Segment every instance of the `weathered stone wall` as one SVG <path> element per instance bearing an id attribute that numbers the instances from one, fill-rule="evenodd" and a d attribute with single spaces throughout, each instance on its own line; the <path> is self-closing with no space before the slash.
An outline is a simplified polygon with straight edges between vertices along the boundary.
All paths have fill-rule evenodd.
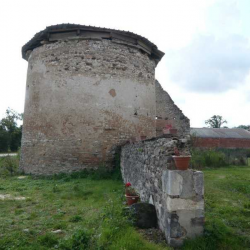
<path id="1" fill-rule="evenodd" d="M 109 40 L 105 39 L 90 40 L 78 39 L 64 39 L 64 40 L 43 45 L 34 49 L 29 56 L 29 61 L 26 90 L 21 159 L 20 167 L 27 173 L 40 174 L 50 174 L 74 171 L 89 167 L 96 167 L 101 164 L 111 165 L 115 146 L 122 144 L 132 137 L 145 136 L 149 138 L 155 137 L 155 71 L 156 61 L 137 48 L 121 44 L 118 39 Z"/>
<path id="2" fill-rule="evenodd" d="M 181 154 L 185 155 L 189 154 L 188 145 L 189 139 L 161 138 L 159 139 L 149 140 L 128 144 L 122 147 L 121 160 L 122 175 L 125 183 L 130 182 L 140 195 L 142 201 L 151 203 L 155 205 L 157 213 L 159 227 L 164 232 L 169 244 L 173 246 L 178 246 L 182 245 L 184 239 L 188 237 L 192 238 L 203 234 L 204 214 L 204 206 L 203 173 L 199 171 L 188 170 L 182 171 L 176 169 L 172 159 L 174 152 L 174 148 L 177 147 Z"/>
<path id="3" fill-rule="evenodd" d="M 157 116 L 156 125 L 156 130 L 157 136 L 159 136 L 163 134 L 163 129 L 167 127 L 166 126 L 170 125 L 174 128 L 177 129 L 177 134 L 180 136 L 184 136 L 190 134 L 190 124 L 189 120 L 175 104 L 167 92 L 163 90 L 163 89 L 158 81 L 156 80 L 155 86 L 156 98 L 156 118 Z"/>

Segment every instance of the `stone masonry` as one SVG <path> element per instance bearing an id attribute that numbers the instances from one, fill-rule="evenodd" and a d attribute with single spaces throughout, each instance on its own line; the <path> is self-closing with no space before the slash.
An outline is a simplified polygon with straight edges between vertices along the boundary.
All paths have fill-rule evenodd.
<path id="1" fill-rule="evenodd" d="M 130 182 L 139 194 L 142 201 L 154 204 L 157 212 L 158 222 L 159 227 L 164 233 L 169 244 L 175 247 L 181 246 L 185 238 L 193 238 L 203 234 L 204 224 L 204 194 L 203 173 L 199 171 L 187 170 L 184 171 L 176 170 L 172 157 L 174 153 L 174 148 L 177 147 L 182 155 L 189 154 L 188 146 L 189 142 L 189 138 L 178 139 L 173 137 L 167 138 L 157 138 L 129 144 L 122 147 L 121 162 L 122 173 L 124 182 Z"/>
<path id="2" fill-rule="evenodd" d="M 156 108 L 155 95 L 155 67 L 163 55 L 156 46 L 144 38 L 133 33 L 79 25 L 59 25 L 49 27 L 35 35 L 35 37 L 23 47 L 23 58 L 29 62 L 27 77 L 25 107 L 20 167 L 25 173 L 40 174 L 52 174 L 62 172 L 78 171 L 85 168 L 95 168 L 104 164 L 111 168 L 116 146 L 123 144 L 131 138 L 137 138 L 141 137 L 152 138 L 156 136 L 155 123 L 155 112 Z"/>
<path id="3" fill-rule="evenodd" d="M 185 136 L 190 134 L 190 121 L 175 104 L 167 92 L 163 90 L 163 89 L 157 79 L 155 84 L 156 100 L 156 135 L 159 136 L 163 134 L 164 128 L 166 128 L 166 126 L 170 126 L 175 129 L 177 129 L 177 135 L 180 136 Z"/>

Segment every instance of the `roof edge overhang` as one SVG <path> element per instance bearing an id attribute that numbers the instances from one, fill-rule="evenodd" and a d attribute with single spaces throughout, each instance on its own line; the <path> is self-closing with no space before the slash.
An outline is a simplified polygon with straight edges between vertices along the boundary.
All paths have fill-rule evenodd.
<path id="1" fill-rule="evenodd" d="M 128 31 L 123 31 L 112 29 L 98 27 L 73 24 L 60 24 L 58 25 L 49 26 L 44 30 L 39 32 L 28 42 L 22 47 L 22 59 L 28 60 L 29 52 L 38 47 L 42 46 L 47 43 L 51 43 L 55 42 L 59 40 L 71 39 L 94 40 L 105 39 L 109 39 L 115 41 L 119 40 L 119 42 L 129 46 L 135 47 L 145 52 L 153 59 L 158 63 L 165 54 L 157 48 L 157 46 L 144 37 Z"/>

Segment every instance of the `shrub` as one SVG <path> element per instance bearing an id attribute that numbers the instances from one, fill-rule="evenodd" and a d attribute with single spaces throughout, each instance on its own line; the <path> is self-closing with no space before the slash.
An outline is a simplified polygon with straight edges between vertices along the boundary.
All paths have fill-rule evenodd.
<path id="1" fill-rule="evenodd" d="M 224 153 L 213 150 L 203 150 L 193 149 L 191 152 L 192 156 L 191 161 L 192 168 L 199 169 L 203 168 L 204 167 L 220 167 L 227 166 L 228 164 L 226 161 L 226 157 Z"/>
<path id="2" fill-rule="evenodd" d="M 0 158 L 0 175 L 7 176 L 12 176 L 18 173 L 19 160 L 18 156 L 5 156 L 7 157 Z"/>
<path id="3" fill-rule="evenodd" d="M 221 148 L 219 148 L 216 150 L 225 154 L 227 163 L 231 165 L 247 165 L 247 159 L 250 155 L 250 149 L 237 148 L 233 149 Z"/>
<path id="4" fill-rule="evenodd" d="M 78 229 L 72 236 L 72 237 L 66 240 L 62 240 L 60 243 L 58 248 L 62 250 L 68 250 L 89 249 L 90 243 L 92 237 L 92 233 L 86 229 Z"/>
<path id="5" fill-rule="evenodd" d="M 202 149 L 192 148 L 191 153 L 192 155 L 191 164 L 193 168 L 200 169 L 204 167 L 221 167 L 231 165 L 247 165 L 248 163 L 248 158 L 250 154 L 250 150 L 248 149 L 235 148 L 235 149 L 222 148 L 210 149 Z"/>

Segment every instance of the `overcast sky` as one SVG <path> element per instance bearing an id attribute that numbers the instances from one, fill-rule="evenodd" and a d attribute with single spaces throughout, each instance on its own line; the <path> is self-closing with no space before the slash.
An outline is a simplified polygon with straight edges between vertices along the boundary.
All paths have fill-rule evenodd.
<path id="1" fill-rule="evenodd" d="M 27 62 L 21 58 L 21 47 L 38 32 L 47 26 L 62 23 L 72 23 L 97 26 L 131 31 L 147 38 L 157 45 L 159 49 L 166 54 L 156 68 L 156 77 L 175 102 L 190 119 L 192 127 L 205 127 L 204 121 L 214 115 L 222 115 L 228 122 L 229 127 L 237 126 L 241 124 L 250 124 L 250 17 L 250 0 L 142 0 L 104 0 L 73 0 L 69 1 L 55 0 L 24 0 L 20 1 L 8 0 L 0 0 L 0 23 L 1 27 L 0 52 L 0 118 L 4 116 L 5 110 L 9 107 L 19 112 L 23 112 L 24 106 L 25 89 L 27 68 Z"/>

